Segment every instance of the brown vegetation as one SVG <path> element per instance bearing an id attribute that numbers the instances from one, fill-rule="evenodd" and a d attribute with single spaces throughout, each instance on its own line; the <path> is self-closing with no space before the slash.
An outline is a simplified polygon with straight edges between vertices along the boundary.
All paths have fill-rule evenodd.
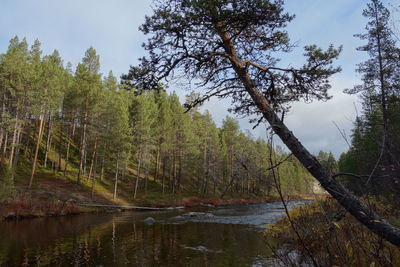
<path id="1" fill-rule="evenodd" d="M 0 207 L 0 219 L 16 219 L 38 217 L 58 216 L 63 215 L 74 214 L 78 214 L 87 211 L 87 210 L 79 207 L 74 204 L 58 201 L 52 201 L 30 200 L 21 200 L 8 203 L 3 203 Z"/>
<path id="2" fill-rule="evenodd" d="M 400 249 L 374 234 L 361 224 L 338 204 L 330 198 L 322 201 L 317 201 L 312 204 L 294 209 L 290 213 L 294 228 L 290 224 L 286 217 L 282 219 L 272 226 L 265 234 L 272 237 L 277 241 L 276 248 L 276 257 L 286 266 L 295 266 L 315 262 L 320 266 L 400 266 Z M 376 200 L 371 203 L 372 208 L 378 211 L 386 218 L 395 225 L 399 224 L 398 218 L 399 210 L 394 207 L 389 207 Z M 300 241 L 295 232 L 296 229 L 302 240 Z M 301 242 L 306 246 L 305 248 Z"/>

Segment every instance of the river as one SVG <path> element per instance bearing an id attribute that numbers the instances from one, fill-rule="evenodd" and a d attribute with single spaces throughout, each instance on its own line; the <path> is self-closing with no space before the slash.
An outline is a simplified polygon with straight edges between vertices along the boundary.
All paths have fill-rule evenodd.
<path id="1" fill-rule="evenodd" d="M 109 214 L 105 213 L 49 218 L 28 219 L 10 222 L 0 222 L 0 266 L 133 266 L 272 266 L 271 259 L 272 253 L 266 244 L 266 240 L 261 233 L 268 223 L 272 223 L 285 214 L 281 203 L 263 203 L 257 204 L 217 207 L 205 207 L 178 211 L 148 212 L 126 212 Z M 305 201 L 291 201 L 289 207 L 305 204 Z M 155 218 L 155 223 L 147 223 L 143 222 L 150 217 Z"/>

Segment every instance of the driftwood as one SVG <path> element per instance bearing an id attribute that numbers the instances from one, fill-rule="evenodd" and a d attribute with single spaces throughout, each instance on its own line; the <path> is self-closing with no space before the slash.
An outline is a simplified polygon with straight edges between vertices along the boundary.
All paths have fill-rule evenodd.
<path id="1" fill-rule="evenodd" d="M 94 204 L 77 203 L 76 205 L 83 207 L 105 208 L 121 209 L 126 210 L 152 210 L 163 211 L 172 210 L 183 209 L 186 208 L 182 206 L 174 207 L 170 207 L 162 208 L 150 207 L 130 206 L 109 205 Z"/>

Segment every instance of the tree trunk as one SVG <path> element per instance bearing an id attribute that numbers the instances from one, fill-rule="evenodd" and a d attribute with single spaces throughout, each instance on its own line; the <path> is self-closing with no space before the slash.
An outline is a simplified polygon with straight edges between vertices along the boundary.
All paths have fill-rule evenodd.
<path id="1" fill-rule="evenodd" d="M 17 135 L 19 125 L 18 118 L 19 120 L 18 111 L 16 112 L 15 121 L 13 135 L 11 145 L 11 149 L 9 157 L 9 164 L 11 167 L 13 162 L 14 156 L 15 146 Z"/>
<path id="2" fill-rule="evenodd" d="M 154 178 L 154 182 L 156 182 L 158 178 L 159 166 L 160 162 L 161 146 L 160 147 L 157 151 L 156 160 L 155 173 Z"/>
<path id="3" fill-rule="evenodd" d="M 234 182 L 235 178 L 234 180 L 233 173 L 233 149 L 231 146 L 230 155 L 230 160 L 229 158 L 230 164 L 229 163 L 230 173 L 230 181 L 231 181 L 228 188 L 230 188 L 231 194 L 231 196 L 233 196 L 234 186 L 235 185 L 231 182 Z"/>
<path id="4" fill-rule="evenodd" d="M 181 185 L 183 181 L 182 180 L 183 161 L 183 153 L 181 149 L 179 152 L 179 167 L 177 177 L 178 177 L 177 180 L 177 192 L 180 192 L 181 190 Z"/>
<path id="5" fill-rule="evenodd" d="M 95 140 L 93 159 L 92 162 L 94 161 L 93 166 L 93 170 L 92 185 L 91 196 L 93 199 L 94 194 L 94 190 L 96 181 L 96 176 L 97 160 L 97 136 Z M 89 176 L 91 175 L 89 172 Z"/>
<path id="6" fill-rule="evenodd" d="M 59 173 L 62 169 L 61 165 L 62 159 L 62 148 L 63 140 L 64 132 L 63 134 L 64 124 L 64 116 L 62 113 L 61 118 L 59 133 L 58 148 L 58 166 L 57 170 Z"/>
<path id="7" fill-rule="evenodd" d="M 176 158 L 175 153 L 174 151 L 173 162 L 173 175 L 172 188 L 172 192 L 174 195 L 176 188 L 176 178 L 177 174 L 176 176 L 177 171 L 176 164 Z"/>
<path id="8" fill-rule="evenodd" d="M 208 194 L 208 189 L 210 176 L 209 169 L 209 161 L 207 157 L 207 145 L 204 146 L 203 161 L 203 165 L 204 179 L 203 194 L 206 195 Z"/>
<path id="9" fill-rule="evenodd" d="M 64 169 L 64 176 L 65 178 L 66 174 L 69 158 L 71 142 L 73 141 L 75 134 L 76 127 L 75 122 L 75 115 L 73 116 L 72 125 L 72 133 L 70 139 L 68 141 L 66 153 Z"/>
<path id="10" fill-rule="evenodd" d="M 44 166 L 46 169 L 47 165 L 48 156 L 51 144 L 51 138 L 52 122 L 52 118 L 50 114 L 49 116 L 49 120 L 47 132 L 47 138 L 46 142 L 45 155 Z"/>
<path id="11" fill-rule="evenodd" d="M 137 170 L 137 174 L 135 186 L 134 193 L 134 199 L 136 199 L 136 198 L 138 187 L 140 175 L 141 162 L 142 158 L 142 153 L 141 148 L 139 148 L 138 163 Z"/>
<path id="12" fill-rule="evenodd" d="M 382 52 L 382 42 L 380 34 L 380 30 L 376 31 L 377 37 L 377 41 L 376 39 L 377 44 L 379 68 L 379 77 L 381 88 L 381 96 L 382 114 L 383 118 L 384 134 L 386 134 L 388 130 L 388 124 L 387 103 L 387 98 L 385 82 L 384 73 L 383 59 Z M 375 13 L 376 27 L 378 28 L 380 23 L 379 21 L 377 7 L 376 3 L 375 2 L 375 7 L 376 11 Z M 387 144 L 383 144 L 384 146 Z"/>
<path id="13" fill-rule="evenodd" d="M 213 196 L 216 196 L 217 186 L 217 179 L 215 177 L 215 171 L 213 174 Z"/>
<path id="14" fill-rule="evenodd" d="M 12 175 L 14 175 L 14 172 L 18 163 L 18 159 L 20 152 L 21 145 L 20 147 L 21 141 L 21 137 L 22 129 L 23 125 L 21 124 L 18 128 L 16 141 L 15 144 L 15 149 L 13 162 L 11 167 L 12 167 L 13 172 Z"/>
<path id="15" fill-rule="evenodd" d="M 144 186 L 144 194 L 147 195 L 148 178 L 149 160 L 148 158 L 150 153 L 149 154 L 147 150 L 148 148 L 147 143 L 144 147 L 143 163 L 144 169 L 145 167 L 144 173 L 145 177 Z"/>
<path id="16" fill-rule="evenodd" d="M 3 144 L 3 140 L 5 135 L 5 130 L 2 128 L 0 128 L 0 151 L 2 151 Z"/>
<path id="17" fill-rule="evenodd" d="M 37 161 L 38 157 L 38 154 L 42 137 L 43 130 L 44 124 L 44 116 L 42 113 L 39 118 L 39 128 L 38 132 L 36 145 L 34 155 L 31 174 L 29 182 L 29 188 L 31 188 L 36 170 Z"/>
<path id="18" fill-rule="evenodd" d="M 88 155 L 87 144 L 87 140 L 85 142 L 84 156 L 83 159 L 83 171 L 82 173 L 83 177 L 87 175 L 87 161 Z M 85 138 L 87 139 L 87 137 Z"/>
<path id="19" fill-rule="evenodd" d="M 78 174 L 77 179 L 77 183 L 80 184 L 81 178 L 81 176 L 84 171 L 85 152 L 86 146 L 86 130 L 87 126 L 86 124 L 87 116 L 87 112 L 85 112 L 84 115 L 83 123 L 83 127 L 81 139 L 80 154 L 80 161 Z"/>
<path id="20" fill-rule="evenodd" d="M 205 143 L 203 151 L 203 173 L 204 177 L 203 180 L 205 181 L 207 178 L 208 173 L 207 168 L 208 170 L 207 161 L 207 146 Z M 200 194 L 201 190 L 201 180 L 199 175 L 198 177 L 198 191 Z"/>
<path id="21" fill-rule="evenodd" d="M 114 189 L 113 200 L 116 200 L 117 196 L 117 190 L 118 180 L 118 176 L 119 160 L 119 154 L 117 155 L 116 168 L 115 176 L 114 185 Z M 103 158 L 104 160 L 104 157 Z"/>
<path id="22" fill-rule="evenodd" d="M 233 180 L 235 180 L 235 176 L 233 175 L 231 175 L 231 178 L 229 183 L 226 187 L 222 194 L 221 194 L 220 198 L 223 199 L 226 194 L 227 193 L 229 189 L 231 189 L 235 181 Z"/>
<path id="23" fill-rule="evenodd" d="M 93 170 L 95 163 L 97 155 L 97 137 L 96 135 L 94 146 L 92 157 L 92 159 L 90 167 L 88 180 L 90 180 L 91 179 Z"/>
<path id="24" fill-rule="evenodd" d="M 149 160 L 146 160 L 146 164 L 145 167 L 146 165 L 145 174 L 145 195 L 147 195 L 148 182 L 149 166 Z"/>
<path id="25" fill-rule="evenodd" d="M 32 155 L 32 153 L 29 149 L 31 140 L 30 135 L 31 130 L 32 126 L 31 128 L 28 122 L 26 125 L 25 131 L 25 135 L 24 150 L 24 157 L 27 158 L 28 158 L 28 154 L 30 151 Z"/>
<path id="26" fill-rule="evenodd" d="M 5 115 L 7 110 L 6 109 L 6 94 L 4 89 L 3 97 L 1 119 L 0 123 L 4 123 L 5 119 Z M 5 135 L 6 129 L 2 127 L 0 129 L 0 151 L 1 151 L 3 143 L 3 139 Z"/>
<path id="27" fill-rule="evenodd" d="M 237 56 L 232 40 L 226 30 L 217 32 L 223 41 L 225 50 L 231 57 L 230 59 L 234 70 L 257 107 L 262 112 L 263 116 L 269 123 L 274 131 L 293 154 L 302 164 L 320 183 L 325 190 L 334 198 L 351 214 L 359 221 L 375 233 L 400 248 L 400 230 L 389 223 L 380 217 L 368 207 L 361 202 L 326 170 L 318 161 L 299 141 L 280 119 L 264 96 L 259 90 L 249 74 L 245 65 Z"/>
<path id="28" fill-rule="evenodd" d="M 163 160 L 162 179 L 162 195 L 166 194 L 165 193 L 165 179 L 166 175 L 165 177 L 166 165 L 166 158 L 164 155 Z"/>
<path id="29" fill-rule="evenodd" d="M 105 167 L 104 169 L 105 157 L 105 152 L 107 148 L 105 148 L 103 153 L 102 155 L 101 170 L 100 177 L 100 181 L 103 182 L 104 178 L 104 173 Z"/>
<path id="30" fill-rule="evenodd" d="M 2 151 L 3 144 L 4 132 L 5 132 L 1 127 L 0 132 L 1 130 L 0 137 L 0 151 Z"/>
<path id="31" fill-rule="evenodd" d="M 8 131 L 6 131 L 4 139 L 4 143 L 2 153 L 2 160 L 5 161 L 6 157 L 7 148 L 8 142 Z"/>
<path id="32" fill-rule="evenodd" d="M 250 174 L 248 170 L 247 173 L 247 195 L 250 195 Z"/>
<path id="33" fill-rule="evenodd" d="M 3 129 L 1 129 L 0 140 L 0 151 L 3 151 L 3 144 L 6 146 L 7 144 L 5 142 L 3 143 L 3 138 L 5 141 L 5 132 L 7 132 Z M 3 158 L 3 154 L 1 152 L 0 157 L 1 155 L 0 163 Z"/>

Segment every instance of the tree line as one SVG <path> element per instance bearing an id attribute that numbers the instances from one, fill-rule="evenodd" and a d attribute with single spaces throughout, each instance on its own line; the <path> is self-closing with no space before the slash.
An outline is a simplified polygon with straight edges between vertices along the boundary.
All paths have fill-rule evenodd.
<path id="1" fill-rule="evenodd" d="M 310 176 L 297 160 L 282 149 L 273 149 L 271 143 L 260 138 L 256 139 L 248 132 L 243 132 L 234 118 L 227 116 L 219 129 L 208 111 L 200 112 L 197 107 L 187 111 L 176 93 L 169 94 L 160 88 L 150 91 L 138 90 L 118 81 L 111 71 L 105 78 L 100 72 L 100 60 L 94 48 L 89 48 L 74 71 L 70 63 L 65 64 L 57 50 L 49 55 L 43 55 L 40 42 L 36 40 L 30 47 L 26 40 L 16 37 L 11 40 L 7 51 L 0 55 L 0 109 L 0 149 L 2 182 L 9 185 L 26 182 L 29 188 L 35 184 L 38 168 L 53 170 L 57 175 L 72 178 L 78 183 L 86 182 L 94 189 L 97 182 L 112 184 L 114 199 L 118 196 L 119 186 L 123 180 L 124 190 L 131 192 L 131 197 L 136 198 L 153 190 L 160 194 L 195 194 L 211 196 L 266 195 L 274 194 L 274 181 L 270 173 L 271 163 L 265 155 L 273 155 L 277 162 L 282 161 L 279 168 L 281 188 L 288 194 L 300 194 L 311 193 L 312 189 Z M 199 97 L 194 92 L 185 97 L 188 103 Z M 28 167 L 29 173 L 20 172 Z"/>
<path id="2" fill-rule="evenodd" d="M 361 113 L 357 116 L 351 138 L 351 142 L 349 151 L 341 155 L 339 163 L 342 172 L 356 174 L 342 177 L 347 186 L 358 194 L 364 195 L 371 194 L 383 196 L 392 202 L 399 203 L 400 199 L 400 165 L 399 161 L 400 155 L 400 75 L 400 49 L 397 43 L 398 37 L 393 29 L 390 11 L 381 1 L 372 0 L 362 14 L 369 20 L 365 33 L 356 35 L 367 43 L 357 49 L 368 54 L 368 59 L 358 65 L 357 71 L 361 74 L 362 82 L 346 92 L 353 94 L 359 94 L 362 105 Z"/>

